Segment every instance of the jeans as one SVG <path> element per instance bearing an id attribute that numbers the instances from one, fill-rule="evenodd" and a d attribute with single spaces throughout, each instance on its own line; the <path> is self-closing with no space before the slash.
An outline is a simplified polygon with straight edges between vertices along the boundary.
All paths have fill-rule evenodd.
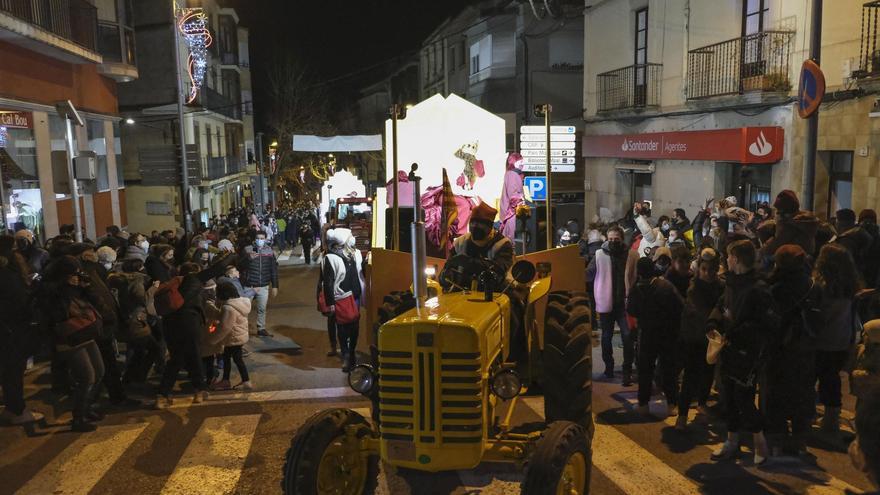
<path id="1" fill-rule="evenodd" d="M 311 244 L 303 243 L 302 245 L 303 249 L 304 261 L 306 265 L 312 264 L 311 263 L 311 256 L 312 246 Z"/>
<path id="2" fill-rule="evenodd" d="M 639 341 L 638 382 L 638 397 L 639 405 L 647 405 L 650 400 L 656 363 L 659 357 L 662 378 L 661 385 L 668 404 L 673 405 L 677 403 L 677 378 L 675 358 L 675 349 L 676 339 L 658 331 L 646 331 L 644 329 L 640 332 Z"/>
<path id="3" fill-rule="evenodd" d="M 686 416 L 692 402 L 695 398 L 700 406 L 706 405 L 714 378 L 714 365 L 707 364 L 706 359 L 708 340 L 698 342 L 679 342 L 680 356 L 679 362 L 683 369 L 682 385 L 678 403 L 679 414 Z"/>
<path id="4" fill-rule="evenodd" d="M 90 341 L 79 347 L 59 353 L 59 357 L 65 362 L 70 371 L 74 381 L 72 393 L 73 405 L 73 414 L 74 420 L 83 420 L 88 412 L 91 404 L 95 400 L 100 388 L 100 383 L 105 373 L 104 362 L 99 347 L 95 341 Z"/>
<path id="5" fill-rule="evenodd" d="M 327 317 L 327 329 L 330 346 L 332 351 L 338 349 L 337 338 L 337 326 L 335 317 L 335 313 L 330 313 Z"/>
<path id="6" fill-rule="evenodd" d="M 826 407 L 842 407 L 841 382 L 840 374 L 848 358 L 848 351 L 816 351 L 816 373 L 818 381 L 819 401 Z"/>
<path id="7" fill-rule="evenodd" d="M 613 371 L 615 363 L 614 362 L 612 342 L 615 321 L 620 328 L 623 345 L 624 362 L 621 368 L 625 374 L 631 373 L 634 356 L 634 347 L 625 313 L 621 308 L 610 313 L 599 313 L 599 323 L 602 335 L 601 336 L 602 356 L 606 371 Z"/>
<path id="8" fill-rule="evenodd" d="M 345 324 L 337 324 L 337 329 L 341 350 L 343 357 L 350 365 L 354 365 L 356 362 L 356 352 L 355 350 L 359 335 L 359 321 Z"/>
<path id="9" fill-rule="evenodd" d="M 255 287 L 251 288 L 255 291 L 254 301 L 256 305 L 257 323 L 257 330 L 265 330 L 266 312 L 269 296 L 270 287 L 268 285 L 261 287 Z"/>
<path id="10" fill-rule="evenodd" d="M 722 383 L 727 399 L 726 415 L 728 431 L 730 433 L 737 433 L 743 430 L 753 433 L 758 433 L 764 431 L 764 423 L 762 415 L 755 405 L 755 396 L 756 390 L 755 386 L 745 387 L 739 385 L 728 378 L 724 377 Z"/>
<path id="11" fill-rule="evenodd" d="M 224 349 L 223 357 L 224 361 L 223 379 L 229 381 L 231 374 L 232 362 L 233 360 L 239 372 L 242 382 L 246 382 L 249 381 L 249 374 L 242 355 L 242 346 L 229 346 Z"/>

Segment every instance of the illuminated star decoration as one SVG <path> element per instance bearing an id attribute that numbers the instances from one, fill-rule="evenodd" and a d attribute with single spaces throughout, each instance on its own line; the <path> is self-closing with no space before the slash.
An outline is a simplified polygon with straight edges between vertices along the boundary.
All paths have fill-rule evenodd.
<path id="1" fill-rule="evenodd" d="M 211 46 L 213 39 L 208 27 L 208 17 L 200 7 L 192 9 L 180 9 L 178 27 L 184 39 L 189 50 L 188 63 L 188 71 L 191 82 L 190 92 L 187 98 L 186 104 L 192 103 L 196 99 L 198 92 L 204 81 L 207 67 L 207 49 Z"/>

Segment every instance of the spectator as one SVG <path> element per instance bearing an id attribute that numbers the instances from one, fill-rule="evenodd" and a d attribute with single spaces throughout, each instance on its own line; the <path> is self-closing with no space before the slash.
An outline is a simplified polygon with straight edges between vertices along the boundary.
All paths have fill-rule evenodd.
<path id="1" fill-rule="evenodd" d="M 174 251 L 171 245 L 165 244 L 158 244 L 152 246 L 144 264 L 146 272 L 150 279 L 162 283 L 166 282 L 172 278 L 176 271 L 174 263 Z"/>
<path id="2" fill-rule="evenodd" d="M 242 254 L 239 265 L 244 270 L 244 286 L 253 289 L 256 294 L 255 298 L 257 314 L 257 335 L 263 337 L 269 337 L 273 336 L 266 329 L 266 310 L 270 292 L 273 298 L 277 296 L 278 290 L 278 265 L 274 251 L 267 243 L 265 232 L 257 230 L 253 246 L 247 246 Z"/>
<path id="3" fill-rule="evenodd" d="M 146 294 L 146 288 L 151 284 L 148 277 L 144 272 L 144 264 L 139 258 L 134 258 L 123 261 L 120 272 L 111 274 L 108 278 L 108 286 L 115 292 L 119 307 L 121 333 L 129 348 L 129 357 L 122 379 L 124 384 L 145 382 L 150 368 L 163 359 L 160 346 L 153 334 L 151 326 L 148 321 Z M 158 286 L 158 280 L 153 284 Z"/>
<path id="4" fill-rule="evenodd" d="M 856 438 L 849 446 L 849 454 L 854 466 L 865 474 L 874 488 L 880 488 L 880 436 L 878 432 L 880 428 L 880 394 L 874 393 L 862 398 L 856 406 L 855 417 L 855 428 Z M 869 492 L 876 495 L 877 491 Z M 853 493 L 847 490 L 848 495 Z"/>
<path id="5" fill-rule="evenodd" d="M 784 190 L 777 195 L 774 204 L 776 209 L 775 226 L 775 235 L 765 243 L 762 249 L 763 255 L 772 256 L 780 246 L 787 244 L 797 244 L 807 253 L 815 253 L 815 240 L 818 224 L 816 217 L 810 211 L 801 211 L 799 201 L 796 194 L 790 190 Z"/>
<path id="6" fill-rule="evenodd" d="M 96 252 L 98 262 L 107 272 L 111 272 L 116 262 L 117 258 L 117 251 L 112 248 L 108 246 L 101 246 Z"/>
<path id="7" fill-rule="evenodd" d="M 872 240 L 871 245 L 866 254 L 863 261 L 864 277 L 864 281 L 867 287 L 872 288 L 878 287 L 878 277 L 880 277 L 880 229 L 878 229 L 876 212 L 872 209 L 864 209 L 859 214 L 858 218 L 859 226 L 871 235 Z"/>
<path id="8" fill-rule="evenodd" d="M 23 229 L 15 232 L 15 244 L 19 253 L 23 256 L 28 266 L 30 273 L 37 274 L 41 273 L 49 261 L 49 253 L 45 250 L 36 245 L 33 232 L 27 229 Z"/>
<path id="9" fill-rule="evenodd" d="M 689 249 L 683 246 L 676 246 L 671 252 L 671 265 L 665 273 L 665 278 L 675 287 L 682 298 L 686 296 L 693 274 L 690 269 L 691 262 Z"/>
<path id="10" fill-rule="evenodd" d="M 636 225 L 642 237 L 638 245 L 637 251 L 640 257 L 645 257 L 648 249 L 665 246 L 666 239 L 662 232 L 660 227 L 652 227 L 648 220 L 651 214 L 649 203 L 644 203 L 636 202 L 633 207 L 633 213 Z"/>
<path id="11" fill-rule="evenodd" d="M 764 336 L 773 331 L 775 326 L 770 293 L 755 271 L 756 251 L 751 241 L 739 240 L 728 245 L 727 262 L 728 268 L 725 291 L 709 318 L 708 330 L 715 329 L 723 335 L 727 343 L 721 351 L 721 382 L 726 399 L 727 439 L 712 455 L 713 460 L 733 459 L 739 452 L 740 431 L 753 433 L 755 466 L 763 464 L 769 456 L 764 430 L 764 418 L 755 405 L 756 382 L 764 350 Z"/>
<path id="12" fill-rule="evenodd" d="M 248 341 L 249 336 L 248 325 L 248 316 L 251 310 L 251 302 L 249 298 L 240 296 L 237 288 L 228 283 L 219 283 L 217 290 L 217 297 L 221 307 L 219 321 L 217 327 L 217 334 L 224 346 L 223 355 L 223 378 L 217 385 L 217 389 L 229 389 L 231 385 L 230 380 L 233 361 L 236 365 L 241 379 L 240 383 L 232 388 L 239 388 L 250 391 L 253 387 L 243 356 L 243 347 Z"/>
<path id="13" fill-rule="evenodd" d="M 245 297 L 252 300 L 256 295 L 256 291 L 252 288 L 244 288 L 240 279 L 240 274 L 237 268 L 234 264 L 226 266 L 225 275 L 218 278 L 217 282 L 218 284 L 229 283 L 233 285 L 236 289 L 238 291 L 239 297 Z"/>
<path id="14" fill-rule="evenodd" d="M 355 261 L 345 254 L 344 248 L 346 239 L 336 234 L 335 230 L 329 230 L 326 235 L 328 251 L 322 262 L 322 270 L 321 279 L 325 302 L 331 313 L 335 316 L 335 306 L 336 302 L 353 296 L 357 301 L 360 297 L 360 286 L 356 270 Z M 343 361 L 342 371 L 347 372 L 356 365 L 356 346 L 359 334 L 359 321 L 341 323 L 337 320 L 336 325 Z"/>

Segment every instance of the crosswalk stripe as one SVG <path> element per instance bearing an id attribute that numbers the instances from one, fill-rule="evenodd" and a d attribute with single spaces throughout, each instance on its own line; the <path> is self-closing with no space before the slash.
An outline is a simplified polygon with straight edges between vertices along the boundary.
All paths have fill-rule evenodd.
<path id="1" fill-rule="evenodd" d="M 239 479 L 261 416 L 260 414 L 207 418 L 197 432 L 195 438 L 191 441 L 174 471 L 162 490 L 161 494 L 186 494 L 203 493 L 207 494 L 232 493 Z"/>
<path id="2" fill-rule="evenodd" d="M 326 399 L 361 396 L 349 387 L 330 387 L 324 388 L 252 392 L 216 393 L 209 396 L 208 400 L 194 405 L 191 398 L 176 397 L 171 408 L 187 408 L 193 406 L 214 406 L 222 404 L 245 403 L 257 403 L 311 399 Z"/>
<path id="3" fill-rule="evenodd" d="M 21 495 L 70 494 L 85 494 L 91 490 L 146 428 L 148 423 L 139 423 L 113 426 L 101 426 L 96 431 L 84 434 L 66 448 L 16 493 Z"/>

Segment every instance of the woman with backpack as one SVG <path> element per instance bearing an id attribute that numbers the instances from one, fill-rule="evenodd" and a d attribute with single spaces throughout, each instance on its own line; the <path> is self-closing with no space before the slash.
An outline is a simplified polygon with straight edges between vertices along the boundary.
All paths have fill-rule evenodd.
<path id="1" fill-rule="evenodd" d="M 163 319 L 163 327 L 170 357 L 163 374 L 155 405 L 156 409 L 164 409 L 173 403 L 170 394 L 181 368 L 186 367 L 195 392 L 193 402 L 202 403 L 207 396 L 207 391 L 200 348 L 202 334 L 207 331 L 207 323 L 204 311 L 204 298 L 203 289 L 206 282 L 223 274 L 227 265 L 233 263 L 237 258 L 233 255 L 228 255 L 202 270 L 197 263 L 188 262 L 180 266 L 180 274 L 159 287 L 155 295 L 156 310 Z"/>
<path id="2" fill-rule="evenodd" d="M 73 405 L 72 431 L 87 432 L 96 430 L 94 422 L 103 419 L 101 415 L 92 409 L 104 374 L 104 363 L 95 339 L 100 336 L 102 329 L 102 322 L 100 314 L 88 301 L 84 285 L 88 280 L 76 258 L 66 254 L 48 266 L 45 281 L 46 296 L 43 302 L 43 316 L 54 337 L 54 345 L 58 357 L 68 366 L 74 381 L 72 393 Z"/>
<path id="3" fill-rule="evenodd" d="M 108 286 L 115 291 L 120 311 L 120 337 L 128 344 L 129 356 L 123 378 L 123 383 L 142 383 L 146 381 L 148 373 L 153 364 L 162 359 L 161 349 L 148 320 L 146 290 L 151 283 L 144 270 L 144 263 L 138 257 L 124 260 L 121 266 L 121 272 L 113 273 L 108 277 Z"/>
<path id="4" fill-rule="evenodd" d="M 325 309 L 328 314 L 328 331 L 330 331 L 330 320 L 334 321 L 339 340 L 343 361 L 342 372 L 348 372 L 356 363 L 356 346 L 359 334 L 359 311 L 357 302 L 361 294 L 361 289 L 359 277 L 355 260 L 345 253 L 345 248 L 347 236 L 343 237 L 341 232 L 337 232 L 331 229 L 327 233 L 328 251 L 322 262 L 321 277 L 321 288 L 324 298 Z M 333 345 L 333 338 L 331 334 L 331 345 Z"/>

